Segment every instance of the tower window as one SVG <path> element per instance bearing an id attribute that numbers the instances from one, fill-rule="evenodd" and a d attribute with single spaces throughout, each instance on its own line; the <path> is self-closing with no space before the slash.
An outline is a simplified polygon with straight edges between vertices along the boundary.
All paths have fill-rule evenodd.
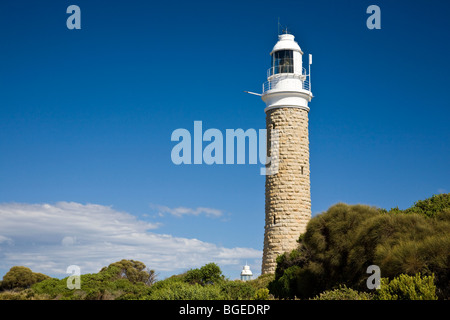
<path id="1" fill-rule="evenodd" d="M 301 166 L 301 175 L 305 174 L 304 173 L 304 168 L 305 167 Z"/>
<path id="2" fill-rule="evenodd" d="M 294 71 L 293 60 L 293 51 L 291 50 L 281 50 L 273 53 L 272 58 L 273 74 L 284 73 L 293 73 Z"/>
<path id="3" fill-rule="evenodd" d="M 273 219 L 273 223 L 275 226 L 276 222 L 276 217 L 274 214 Z"/>

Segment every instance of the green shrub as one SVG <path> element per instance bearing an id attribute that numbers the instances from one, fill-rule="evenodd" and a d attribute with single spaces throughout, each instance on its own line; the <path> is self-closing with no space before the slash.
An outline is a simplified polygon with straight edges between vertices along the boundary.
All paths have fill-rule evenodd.
<path id="1" fill-rule="evenodd" d="M 246 284 L 247 283 L 253 287 L 256 290 L 263 288 L 267 288 L 270 282 L 274 280 L 274 274 L 268 273 L 261 275 L 258 278 L 251 280 L 246 281 Z"/>
<path id="2" fill-rule="evenodd" d="M 222 295 L 222 299 L 229 300 L 249 300 L 253 298 L 256 290 L 249 283 L 238 280 L 234 281 L 225 281 L 220 284 Z"/>
<path id="3" fill-rule="evenodd" d="M 94 274 L 85 274 L 80 276 L 81 289 L 67 289 L 67 277 L 63 279 L 51 279 L 45 280 L 32 286 L 32 289 L 35 295 L 47 295 L 50 299 L 73 300 L 103 300 L 126 299 L 138 299 L 148 293 L 149 287 L 144 282 L 138 281 L 134 283 L 124 277 L 118 276 L 118 268 L 109 266 L 108 268 L 103 268 L 101 272 Z"/>
<path id="4" fill-rule="evenodd" d="M 14 289 L 12 290 L 7 290 L 0 292 L 0 300 L 26 300 L 30 298 L 31 297 L 30 293 L 30 289 Z"/>
<path id="5" fill-rule="evenodd" d="M 152 289 L 148 295 L 141 298 L 147 300 L 219 300 L 223 299 L 223 298 L 220 286 L 210 285 L 203 286 L 196 283 L 194 284 L 190 284 L 185 282 L 177 281 L 169 281 L 164 284 Z"/>
<path id="6" fill-rule="evenodd" d="M 268 300 L 270 297 L 269 293 L 269 289 L 265 288 L 261 288 L 256 291 L 254 296 L 253 299 L 256 300 Z"/>
<path id="7" fill-rule="evenodd" d="M 269 284 L 269 289 L 272 294 L 277 297 L 288 298 L 293 298 L 296 296 L 298 297 L 302 293 L 298 290 L 298 284 L 303 279 L 302 274 L 305 270 L 298 266 L 292 266 L 286 269 L 285 269 L 281 277 L 277 278 Z"/>
<path id="8" fill-rule="evenodd" d="M 330 290 L 322 293 L 311 299 L 314 300 L 370 300 L 372 299 L 372 295 L 368 293 L 364 292 L 359 292 L 350 288 L 346 287 L 345 285 L 341 285 L 338 289 Z"/>
<path id="9" fill-rule="evenodd" d="M 71 292 L 67 288 L 66 282 L 64 280 L 60 280 L 55 278 L 51 278 L 43 281 L 32 286 L 32 290 L 35 294 L 39 295 L 43 295 L 44 294 L 48 295 L 50 299 L 54 299 L 55 298 L 59 295 L 63 295 L 66 291 L 67 293 Z"/>
<path id="10" fill-rule="evenodd" d="M 111 264 L 107 267 L 101 269 L 100 273 L 107 273 L 110 277 L 120 279 L 126 279 L 133 283 L 141 282 L 147 285 L 152 285 L 156 280 L 156 276 L 155 271 L 150 269 L 146 268 L 145 264 L 139 261 L 122 259 L 122 260 Z"/>
<path id="11" fill-rule="evenodd" d="M 381 285 L 380 289 L 376 291 L 375 299 L 380 300 L 437 300 L 436 292 L 436 288 L 434 284 L 434 276 L 421 276 L 420 273 L 413 276 L 402 274 L 390 281 L 386 278 L 381 278 Z"/>
<path id="12" fill-rule="evenodd" d="M 188 271 L 185 275 L 185 281 L 192 284 L 197 283 L 202 285 L 218 283 L 224 279 L 224 277 L 220 268 L 216 263 L 210 263 L 203 266 L 199 269 L 192 269 Z"/>
<path id="13" fill-rule="evenodd" d="M 450 193 L 444 194 L 438 194 L 424 200 L 420 200 L 414 203 L 412 207 L 407 209 L 402 212 L 406 213 L 414 213 L 422 215 L 428 217 L 433 217 L 437 214 L 449 208 L 450 208 Z"/>
<path id="14" fill-rule="evenodd" d="M 1 288 L 0 289 L 5 290 L 17 288 L 28 288 L 34 284 L 50 278 L 50 277 L 45 275 L 41 273 L 35 273 L 30 269 L 26 267 L 22 266 L 14 266 L 4 275 L 3 280 L 1 284 Z"/>
<path id="15" fill-rule="evenodd" d="M 360 224 L 355 230 L 355 236 L 346 263 L 348 267 L 345 271 L 352 276 L 342 280 L 342 283 L 347 283 L 360 290 L 364 290 L 366 286 L 365 282 L 367 277 L 366 270 L 367 266 L 374 264 L 379 266 L 384 276 L 392 278 L 401 273 L 407 273 L 412 274 L 425 270 L 427 257 L 423 256 L 405 254 L 408 248 L 413 248 L 424 243 L 425 240 L 439 233 L 433 226 L 430 220 L 423 216 L 415 214 L 383 214 L 374 216 Z"/>
<path id="16" fill-rule="evenodd" d="M 345 284 L 354 290 L 361 291 L 367 290 L 366 281 L 369 276 L 366 272 L 368 265 L 379 265 L 383 277 L 391 279 L 402 274 L 412 274 L 420 273 L 428 276 L 435 275 L 436 294 L 443 299 L 450 297 L 450 214 L 450 194 L 443 194 L 418 202 L 411 209 L 403 210 L 393 209 L 389 211 L 362 205 L 354 205 L 338 204 L 331 207 L 325 212 L 313 217 L 308 224 L 306 232 L 300 237 L 298 249 L 278 257 L 275 278 L 268 286 L 270 292 L 279 298 L 311 298 L 322 292 L 335 289 L 341 284 Z"/>

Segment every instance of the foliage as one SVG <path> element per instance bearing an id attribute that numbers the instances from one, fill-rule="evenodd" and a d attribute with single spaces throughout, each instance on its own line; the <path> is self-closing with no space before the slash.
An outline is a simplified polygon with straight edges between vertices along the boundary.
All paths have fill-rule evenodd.
<path id="1" fill-rule="evenodd" d="M 255 294 L 255 289 L 247 283 L 239 280 L 231 281 L 224 280 L 219 283 L 213 284 L 202 285 L 198 283 L 192 283 L 188 282 L 182 277 L 172 277 L 165 280 L 157 282 L 152 288 L 147 296 L 143 297 L 143 299 L 150 300 L 249 300 L 253 298 Z"/>
<path id="2" fill-rule="evenodd" d="M 33 292 L 31 288 L 24 289 L 16 288 L 11 290 L 7 290 L 0 292 L 0 300 L 48 300 L 49 298 L 50 297 L 46 294 L 42 294 L 38 295 Z"/>
<path id="3" fill-rule="evenodd" d="M 256 292 L 255 288 L 248 283 L 238 280 L 233 281 L 225 281 L 220 284 L 221 291 L 222 295 L 222 299 L 227 300 L 249 300 L 253 298 Z"/>
<path id="4" fill-rule="evenodd" d="M 67 288 L 67 277 L 63 279 L 50 279 L 37 284 L 31 287 L 36 295 L 46 294 L 52 299 L 89 300 L 135 299 L 147 294 L 149 288 L 147 284 L 151 275 L 145 270 L 145 266 L 142 262 L 130 260 L 121 260 L 103 268 L 99 273 L 93 274 L 85 274 L 80 276 L 81 288 L 72 290 Z"/>
<path id="5" fill-rule="evenodd" d="M 134 283 L 125 278 L 117 278 L 117 269 L 113 268 L 107 268 L 96 274 L 89 274 L 81 275 L 81 288 L 72 290 L 67 288 L 67 278 L 61 279 L 48 279 L 31 287 L 36 295 L 47 294 L 50 299 L 77 300 L 102 300 L 125 299 L 136 299 L 148 292 L 149 287 L 142 282 L 138 282 Z"/>
<path id="6" fill-rule="evenodd" d="M 196 283 L 201 285 L 212 284 L 218 283 L 224 279 L 224 277 L 220 268 L 216 263 L 210 263 L 203 266 L 199 269 L 192 269 L 188 271 L 185 276 L 185 281 L 192 284 Z"/>
<path id="7" fill-rule="evenodd" d="M 148 300 L 213 300 L 222 299 L 220 287 L 212 285 L 204 286 L 197 283 L 191 284 L 181 281 L 169 281 L 158 287 L 150 291 L 150 293 L 141 299 Z"/>
<path id="8" fill-rule="evenodd" d="M 388 211 L 362 205 L 354 205 L 338 204 L 331 207 L 325 212 L 311 219 L 304 234 L 300 237 L 298 249 L 278 257 L 275 278 L 269 285 L 270 292 L 280 298 L 310 298 L 324 291 L 336 289 L 342 283 L 355 290 L 362 291 L 367 290 L 366 283 L 368 275 L 365 271 L 369 265 L 378 265 L 384 277 L 391 279 L 402 274 L 412 275 L 420 272 L 425 275 L 435 275 L 437 296 L 447 298 L 450 294 L 450 231 L 450 205 L 450 193 L 422 201 L 418 201 L 412 209 L 404 212 L 397 209 Z"/>
<path id="9" fill-rule="evenodd" d="M 267 288 L 269 283 L 274 280 L 274 275 L 270 273 L 265 273 L 267 274 L 260 275 L 258 278 L 246 281 L 246 282 L 256 290 L 262 289 L 263 288 Z"/>
<path id="10" fill-rule="evenodd" d="M 314 300 L 371 300 L 373 296 L 369 293 L 363 292 L 359 292 L 348 287 L 344 285 L 342 285 L 338 288 L 333 290 L 329 290 L 322 293 L 311 299 Z"/>
<path id="11" fill-rule="evenodd" d="M 375 299 L 380 300 L 437 300 L 436 287 L 434 284 L 434 276 L 421 276 L 420 273 L 413 276 L 402 274 L 390 281 L 386 278 L 381 279 L 381 288 L 376 292 Z"/>
<path id="12" fill-rule="evenodd" d="M 256 300 L 266 300 L 270 299 L 269 289 L 265 288 L 261 288 L 256 291 L 253 299 Z"/>
<path id="13" fill-rule="evenodd" d="M 434 195 L 428 199 L 422 200 L 417 201 L 412 207 L 407 209 L 402 212 L 406 213 L 414 213 L 428 217 L 432 217 L 441 212 L 445 210 L 450 208 L 450 194 L 440 194 Z"/>
<path id="14" fill-rule="evenodd" d="M 414 205 L 404 210 L 400 210 L 398 207 L 392 208 L 388 211 L 384 209 L 379 209 L 383 212 L 393 214 L 404 213 L 406 214 L 413 213 L 427 217 L 433 217 L 438 214 L 444 211 L 448 211 L 450 208 L 450 193 L 441 193 L 443 194 L 438 194 L 424 200 L 420 200 L 414 203 Z"/>
<path id="15" fill-rule="evenodd" d="M 145 264 L 139 261 L 131 260 L 127 260 L 123 259 L 123 260 L 110 264 L 108 267 L 104 267 L 100 272 L 108 272 L 116 274 L 117 278 L 127 279 L 133 283 L 141 282 L 147 285 L 152 285 L 156 280 L 156 276 L 155 271 L 150 269 L 146 269 Z"/>
<path id="16" fill-rule="evenodd" d="M 148 294 L 149 286 L 155 282 L 155 272 L 146 268 L 142 262 L 131 260 L 121 260 L 103 268 L 99 273 L 93 274 L 85 274 L 80 276 L 81 288 L 72 290 L 67 287 L 67 281 L 69 277 L 62 279 L 51 278 L 45 275 L 38 273 L 33 273 L 29 268 L 23 267 L 13 267 L 4 277 L 2 283 L 2 289 L 4 290 L 0 295 L 0 299 L 59 299 L 82 300 L 100 300 L 123 299 L 137 299 Z M 26 290 L 20 290 L 24 288 L 31 288 Z"/>
<path id="17" fill-rule="evenodd" d="M 275 275 L 266 274 L 249 281 L 229 280 L 225 278 L 219 266 L 213 262 L 157 282 L 155 271 L 149 269 L 141 262 L 133 260 L 121 260 L 101 269 L 98 273 L 81 275 L 81 288 L 73 290 L 67 288 L 67 278 L 58 279 L 32 272 L 29 268 L 18 266 L 11 268 L 0 284 L 0 300 L 27 299 L 62 299 L 85 300 L 137 299 L 146 300 L 202 300 L 217 299 L 224 300 L 290 298 L 322 300 L 413 299 L 444 299 L 450 297 L 450 193 L 416 202 L 413 207 L 405 210 L 393 209 L 387 210 L 361 205 L 337 204 L 311 219 L 304 234 L 300 236 L 298 249 L 278 256 Z M 367 293 L 366 281 L 369 275 L 365 272 L 370 264 L 379 266 L 383 275 L 381 289 Z"/>
<path id="18" fill-rule="evenodd" d="M 256 288 L 261 283 L 255 282 L 243 282 L 239 280 L 231 281 L 225 279 L 219 267 L 213 263 L 209 263 L 198 269 L 191 269 L 184 274 L 173 276 L 157 282 L 152 286 L 149 294 L 142 298 L 150 300 L 180 300 L 182 299 L 195 300 L 199 299 L 204 300 L 216 299 L 225 300 L 233 300 L 252 299 L 255 294 Z"/>
<path id="19" fill-rule="evenodd" d="M 282 255 L 278 257 L 274 281 L 269 285 L 269 289 L 276 297 L 285 298 L 309 298 L 323 291 L 332 289 L 342 283 L 346 283 L 346 277 L 350 276 L 349 270 L 352 266 L 346 263 L 356 236 L 355 228 L 364 221 L 380 214 L 379 210 L 375 208 L 361 205 L 350 206 L 345 204 L 337 204 L 324 213 L 317 216 L 310 220 L 305 233 L 299 240 L 300 244 L 299 249 Z"/>
<path id="20" fill-rule="evenodd" d="M 41 273 L 35 273 L 30 269 L 26 267 L 22 266 L 13 266 L 4 276 L 1 285 L 0 289 L 4 290 L 18 288 L 27 288 L 34 284 L 42 281 L 51 277 L 49 277 Z"/>

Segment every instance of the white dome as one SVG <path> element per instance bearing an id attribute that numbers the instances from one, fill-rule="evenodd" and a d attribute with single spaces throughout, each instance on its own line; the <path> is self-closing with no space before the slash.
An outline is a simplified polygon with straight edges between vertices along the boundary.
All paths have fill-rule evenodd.
<path id="1" fill-rule="evenodd" d="M 303 54 L 302 50 L 298 44 L 294 39 L 294 35 L 290 34 L 282 34 L 278 36 L 278 41 L 275 45 L 272 50 L 271 55 L 276 51 L 283 50 L 290 50 L 297 51 Z"/>

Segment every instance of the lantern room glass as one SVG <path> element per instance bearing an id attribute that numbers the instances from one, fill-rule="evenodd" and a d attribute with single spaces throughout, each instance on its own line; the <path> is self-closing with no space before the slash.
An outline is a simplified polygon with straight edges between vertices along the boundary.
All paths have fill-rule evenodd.
<path id="1" fill-rule="evenodd" d="M 247 281 L 252 280 L 252 276 L 248 275 L 241 275 L 241 280 L 243 281 Z"/>
<path id="2" fill-rule="evenodd" d="M 292 73 L 294 72 L 293 51 L 291 50 L 279 50 L 281 51 L 277 51 L 272 54 L 272 60 L 273 74 L 284 73 Z"/>

